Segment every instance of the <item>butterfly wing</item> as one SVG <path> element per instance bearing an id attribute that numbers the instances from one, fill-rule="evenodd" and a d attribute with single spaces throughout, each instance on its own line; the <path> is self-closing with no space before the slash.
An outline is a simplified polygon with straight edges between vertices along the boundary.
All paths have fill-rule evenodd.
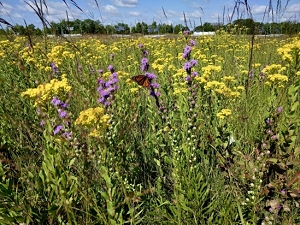
<path id="1" fill-rule="evenodd" d="M 141 86 L 145 87 L 149 89 L 150 89 L 151 82 L 149 78 L 147 76 L 143 75 L 138 75 L 131 78 L 131 79 L 137 83 Z"/>

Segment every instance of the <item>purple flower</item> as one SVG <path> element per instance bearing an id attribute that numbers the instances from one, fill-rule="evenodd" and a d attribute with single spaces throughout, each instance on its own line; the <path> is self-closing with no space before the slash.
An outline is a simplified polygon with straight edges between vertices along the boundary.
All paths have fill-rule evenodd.
<path id="1" fill-rule="evenodd" d="M 187 71 L 188 70 L 190 70 L 192 66 L 190 62 L 186 62 L 184 65 L 183 69 Z"/>
<path id="2" fill-rule="evenodd" d="M 66 132 L 61 135 L 66 138 L 68 140 L 72 139 L 71 138 L 72 132 Z"/>
<path id="3" fill-rule="evenodd" d="M 55 62 L 51 63 L 51 66 L 53 73 L 58 74 L 59 70 L 58 71 L 58 67 L 57 67 Z"/>
<path id="4" fill-rule="evenodd" d="M 142 52 L 144 56 L 148 56 L 149 55 L 148 51 L 144 50 Z"/>
<path id="5" fill-rule="evenodd" d="M 283 111 L 283 106 L 282 108 L 281 106 L 277 108 L 277 112 L 280 113 Z"/>
<path id="6" fill-rule="evenodd" d="M 114 58 L 114 54 L 110 54 L 110 59 L 113 59 Z"/>
<path id="7" fill-rule="evenodd" d="M 141 61 L 142 64 L 147 64 L 148 63 L 148 59 L 147 58 L 143 58 Z"/>
<path id="8" fill-rule="evenodd" d="M 61 102 L 60 105 L 62 108 L 65 108 L 69 105 L 67 103 Z"/>
<path id="9" fill-rule="evenodd" d="M 98 69 L 100 70 L 97 70 L 99 74 L 103 74 L 103 70 L 102 69 Z"/>
<path id="10" fill-rule="evenodd" d="M 45 121 L 43 120 L 41 120 L 40 125 L 43 126 L 45 125 Z"/>
<path id="11" fill-rule="evenodd" d="M 53 132 L 54 134 L 55 135 L 61 131 L 63 127 L 62 125 L 59 125 L 55 127 Z"/>
<path id="12" fill-rule="evenodd" d="M 273 135 L 271 138 L 274 140 L 277 140 L 277 135 Z"/>
<path id="13" fill-rule="evenodd" d="M 143 58 L 141 62 L 141 71 L 147 71 L 149 68 L 148 59 L 147 58 Z"/>
<path id="14" fill-rule="evenodd" d="M 101 96 L 103 96 L 105 98 L 109 96 L 110 92 L 106 90 L 102 90 L 101 92 Z"/>
<path id="15" fill-rule="evenodd" d="M 159 87 L 159 84 L 155 82 L 150 84 L 152 85 L 151 86 L 156 89 L 160 88 Z"/>
<path id="16" fill-rule="evenodd" d="M 190 44 L 191 46 L 195 46 L 196 45 L 196 41 L 194 40 L 190 40 Z"/>
<path id="17" fill-rule="evenodd" d="M 190 62 L 192 66 L 194 66 L 198 65 L 198 61 L 194 59 L 193 58 Z"/>
<path id="18" fill-rule="evenodd" d="M 114 67 L 111 65 L 110 66 L 109 64 L 108 69 L 111 73 L 114 73 Z"/>
<path id="19" fill-rule="evenodd" d="M 183 33 L 184 35 L 188 35 L 189 34 L 189 30 L 185 30 Z"/>
<path id="20" fill-rule="evenodd" d="M 192 81 L 191 80 L 191 76 L 188 76 L 184 79 L 188 82 Z"/>
<path id="21" fill-rule="evenodd" d="M 156 79 L 156 75 L 154 74 L 152 74 L 147 72 L 145 75 L 146 76 L 150 79 Z"/>
<path id="22" fill-rule="evenodd" d="M 55 106 L 59 105 L 61 102 L 57 96 L 54 96 L 51 102 L 51 104 L 53 104 Z"/>
<path id="23" fill-rule="evenodd" d="M 189 47 L 188 44 L 184 49 L 182 57 L 185 59 L 189 58 L 190 54 L 192 49 L 190 45 Z"/>
<path id="24" fill-rule="evenodd" d="M 138 46 L 139 48 L 143 48 L 145 46 L 143 44 L 139 44 Z"/>
<path id="25" fill-rule="evenodd" d="M 194 71 L 193 73 L 192 71 L 192 76 L 194 77 L 198 76 L 198 73 Z"/>
<path id="26" fill-rule="evenodd" d="M 59 110 L 59 116 L 60 118 L 64 118 L 67 114 L 68 113 L 64 110 Z"/>

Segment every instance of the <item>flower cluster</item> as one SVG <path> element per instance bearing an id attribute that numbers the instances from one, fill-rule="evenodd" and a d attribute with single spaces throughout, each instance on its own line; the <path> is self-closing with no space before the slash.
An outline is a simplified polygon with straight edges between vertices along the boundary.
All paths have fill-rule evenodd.
<path id="1" fill-rule="evenodd" d="M 217 117 L 221 119 L 225 119 L 223 118 L 227 117 L 231 115 L 231 110 L 229 109 L 222 109 L 218 114 L 217 112 Z"/>
<path id="2" fill-rule="evenodd" d="M 98 102 L 105 105 L 106 106 L 110 106 L 111 104 L 114 100 L 114 94 L 117 89 L 118 91 L 118 75 L 115 71 L 114 73 L 114 68 L 111 64 L 108 68 L 109 71 L 110 69 L 111 75 L 108 81 L 106 81 L 102 78 L 99 78 L 98 81 L 99 86 L 97 90 L 98 93 L 99 91 L 100 97 L 98 100 Z M 99 70 L 97 71 L 101 74 L 103 71 L 104 70 Z"/>
<path id="3" fill-rule="evenodd" d="M 34 106 L 42 106 L 46 104 L 55 96 L 65 96 L 70 91 L 72 87 L 68 85 L 68 81 L 65 74 L 62 75 L 62 79 L 60 82 L 58 79 L 54 79 L 49 82 L 51 83 L 48 83 L 40 85 L 36 88 L 30 88 L 24 92 L 20 93 L 22 97 L 28 97 L 36 100 Z"/>
<path id="4" fill-rule="evenodd" d="M 90 108 L 86 110 L 80 112 L 79 117 L 76 119 L 75 124 L 76 125 L 82 125 L 89 128 L 92 128 L 92 130 L 89 134 L 89 136 L 97 137 L 106 129 L 109 116 L 105 114 L 105 110 L 104 109 L 100 107 L 95 107 L 97 108 Z"/>
<path id="5" fill-rule="evenodd" d="M 60 123 L 55 124 L 54 127 L 53 131 L 53 135 L 57 135 L 59 134 L 67 140 L 69 140 L 69 142 L 72 138 L 72 133 L 69 128 L 69 123 L 67 119 L 67 113 L 66 109 L 68 105 L 64 102 L 60 100 L 57 96 L 54 96 L 51 102 L 51 103 L 56 109 L 60 119 Z"/>

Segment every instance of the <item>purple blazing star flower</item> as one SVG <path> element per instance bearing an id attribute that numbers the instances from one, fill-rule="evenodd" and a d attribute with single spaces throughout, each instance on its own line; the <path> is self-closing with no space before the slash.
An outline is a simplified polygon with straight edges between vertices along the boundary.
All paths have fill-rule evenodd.
<path id="1" fill-rule="evenodd" d="M 198 73 L 194 71 L 193 73 L 192 71 L 192 76 L 194 77 L 198 76 Z"/>
<path id="2" fill-rule="evenodd" d="M 190 45 L 189 47 L 188 44 L 184 49 L 182 57 L 185 59 L 189 58 L 190 54 L 192 49 Z"/>
<path id="3" fill-rule="evenodd" d="M 45 121 L 43 120 L 41 120 L 40 125 L 40 126 L 44 126 L 45 125 Z"/>
<path id="4" fill-rule="evenodd" d="M 152 85 L 151 86 L 156 89 L 160 88 L 159 87 L 159 84 L 155 82 L 150 84 Z"/>
<path id="5" fill-rule="evenodd" d="M 101 96 L 104 96 L 102 97 L 107 98 L 109 96 L 110 92 L 106 90 L 102 90 L 101 92 Z"/>
<path id="6" fill-rule="evenodd" d="M 143 44 L 139 44 L 138 46 L 139 48 L 143 48 L 145 46 Z"/>
<path id="7" fill-rule="evenodd" d="M 144 50 L 142 52 L 144 56 L 148 56 L 149 55 L 148 51 Z"/>
<path id="8" fill-rule="evenodd" d="M 144 75 L 146 76 L 150 79 L 156 79 L 156 75 L 155 74 L 147 73 Z"/>
<path id="9" fill-rule="evenodd" d="M 194 40 L 190 40 L 190 44 L 191 46 L 195 46 L 196 45 L 196 41 Z"/>
<path id="10" fill-rule="evenodd" d="M 52 65 L 51 66 L 53 73 L 57 74 L 59 72 L 58 67 L 57 67 L 55 62 L 54 62 L 50 64 Z"/>
<path id="11" fill-rule="evenodd" d="M 183 69 L 187 71 L 188 70 L 190 70 L 192 66 L 190 62 L 186 62 L 184 65 Z"/>
<path id="12" fill-rule="evenodd" d="M 59 105 L 61 102 L 57 96 L 54 96 L 51 102 L 51 104 L 53 104 L 55 106 Z"/>
<path id="13" fill-rule="evenodd" d="M 188 35 L 189 34 L 189 30 L 185 30 L 183 33 L 184 35 Z"/>
<path id="14" fill-rule="evenodd" d="M 188 76 L 184 79 L 188 82 L 192 81 L 191 80 L 191 76 Z"/>
<path id="15" fill-rule="evenodd" d="M 108 69 L 111 73 L 114 73 L 114 67 L 111 65 L 110 66 L 109 64 Z"/>
<path id="16" fill-rule="evenodd" d="M 277 140 L 277 135 L 273 135 L 271 138 L 274 140 Z"/>
<path id="17" fill-rule="evenodd" d="M 192 66 L 197 66 L 198 65 L 198 61 L 194 59 L 193 58 L 190 62 Z"/>
<path id="18" fill-rule="evenodd" d="M 98 73 L 102 75 L 103 74 L 103 70 L 101 69 L 100 69 L 96 71 L 98 72 Z"/>
<path id="19" fill-rule="evenodd" d="M 283 111 L 283 107 L 281 106 L 277 108 L 277 112 L 280 113 Z"/>
<path id="20" fill-rule="evenodd" d="M 67 139 L 67 140 L 71 140 L 71 138 L 72 132 L 66 132 L 61 135 Z"/>
<path id="21" fill-rule="evenodd" d="M 67 114 L 68 113 L 64 110 L 59 110 L 59 116 L 60 118 L 64 118 Z"/>
<path id="22" fill-rule="evenodd" d="M 62 108 L 67 108 L 68 104 L 63 102 L 61 102 L 60 105 Z"/>
<path id="23" fill-rule="evenodd" d="M 53 132 L 54 134 L 55 135 L 61 131 L 63 127 L 62 125 L 57 125 L 59 126 L 56 126 Z"/>

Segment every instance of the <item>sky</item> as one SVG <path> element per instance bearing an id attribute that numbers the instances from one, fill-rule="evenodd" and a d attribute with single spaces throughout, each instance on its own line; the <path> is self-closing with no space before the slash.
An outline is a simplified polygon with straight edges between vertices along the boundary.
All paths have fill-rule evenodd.
<path id="1" fill-rule="evenodd" d="M 232 13 L 236 2 L 245 2 L 242 0 L 72 0 L 84 11 L 82 12 L 73 5 L 71 0 L 45 0 L 48 7 L 48 14 L 46 18 L 49 22 L 53 21 L 57 23 L 66 18 L 68 13 L 69 20 L 73 20 L 78 19 L 82 20 L 87 19 L 98 20 L 104 24 L 115 25 L 120 22 L 133 26 L 138 22 L 144 22 L 150 25 L 153 21 L 175 25 L 180 24 L 184 25 L 184 13 L 189 26 L 198 26 L 206 22 L 212 23 L 223 22 L 223 13 L 224 15 L 224 23 L 227 24 Z M 260 22 L 280 22 L 289 20 L 292 21 L 300 21 L 300 0 L 281 0 L 281 8 L 285 11 L 276 15 L 276 6 L 277 0 L 272 0 L 273 18 L 271 11 L 264 16 L 265 12 L 268 12 L 269 0 L 247 0 L 250 10 L 255 21 Z M 17 24 L 24 25 L 24 20 L 29 24 L 33 24 L 37 27 L 41 27 L 42 24 L 32 8 L 27 3 L 32 4 L 33 0 L 0 0 L 0 17 L 13 25 Z M 242 18 L 249 18 L 244 5 L 240 3 L 239 16 L 236 12 L 233 16 L 233 21 L 243 14 Z M 287 1 L 289 5 L 285 8 Z M 40 0 L 36 0 L 39 4 Z M 98 3 L 99 9 L 96 3 Z"/>

